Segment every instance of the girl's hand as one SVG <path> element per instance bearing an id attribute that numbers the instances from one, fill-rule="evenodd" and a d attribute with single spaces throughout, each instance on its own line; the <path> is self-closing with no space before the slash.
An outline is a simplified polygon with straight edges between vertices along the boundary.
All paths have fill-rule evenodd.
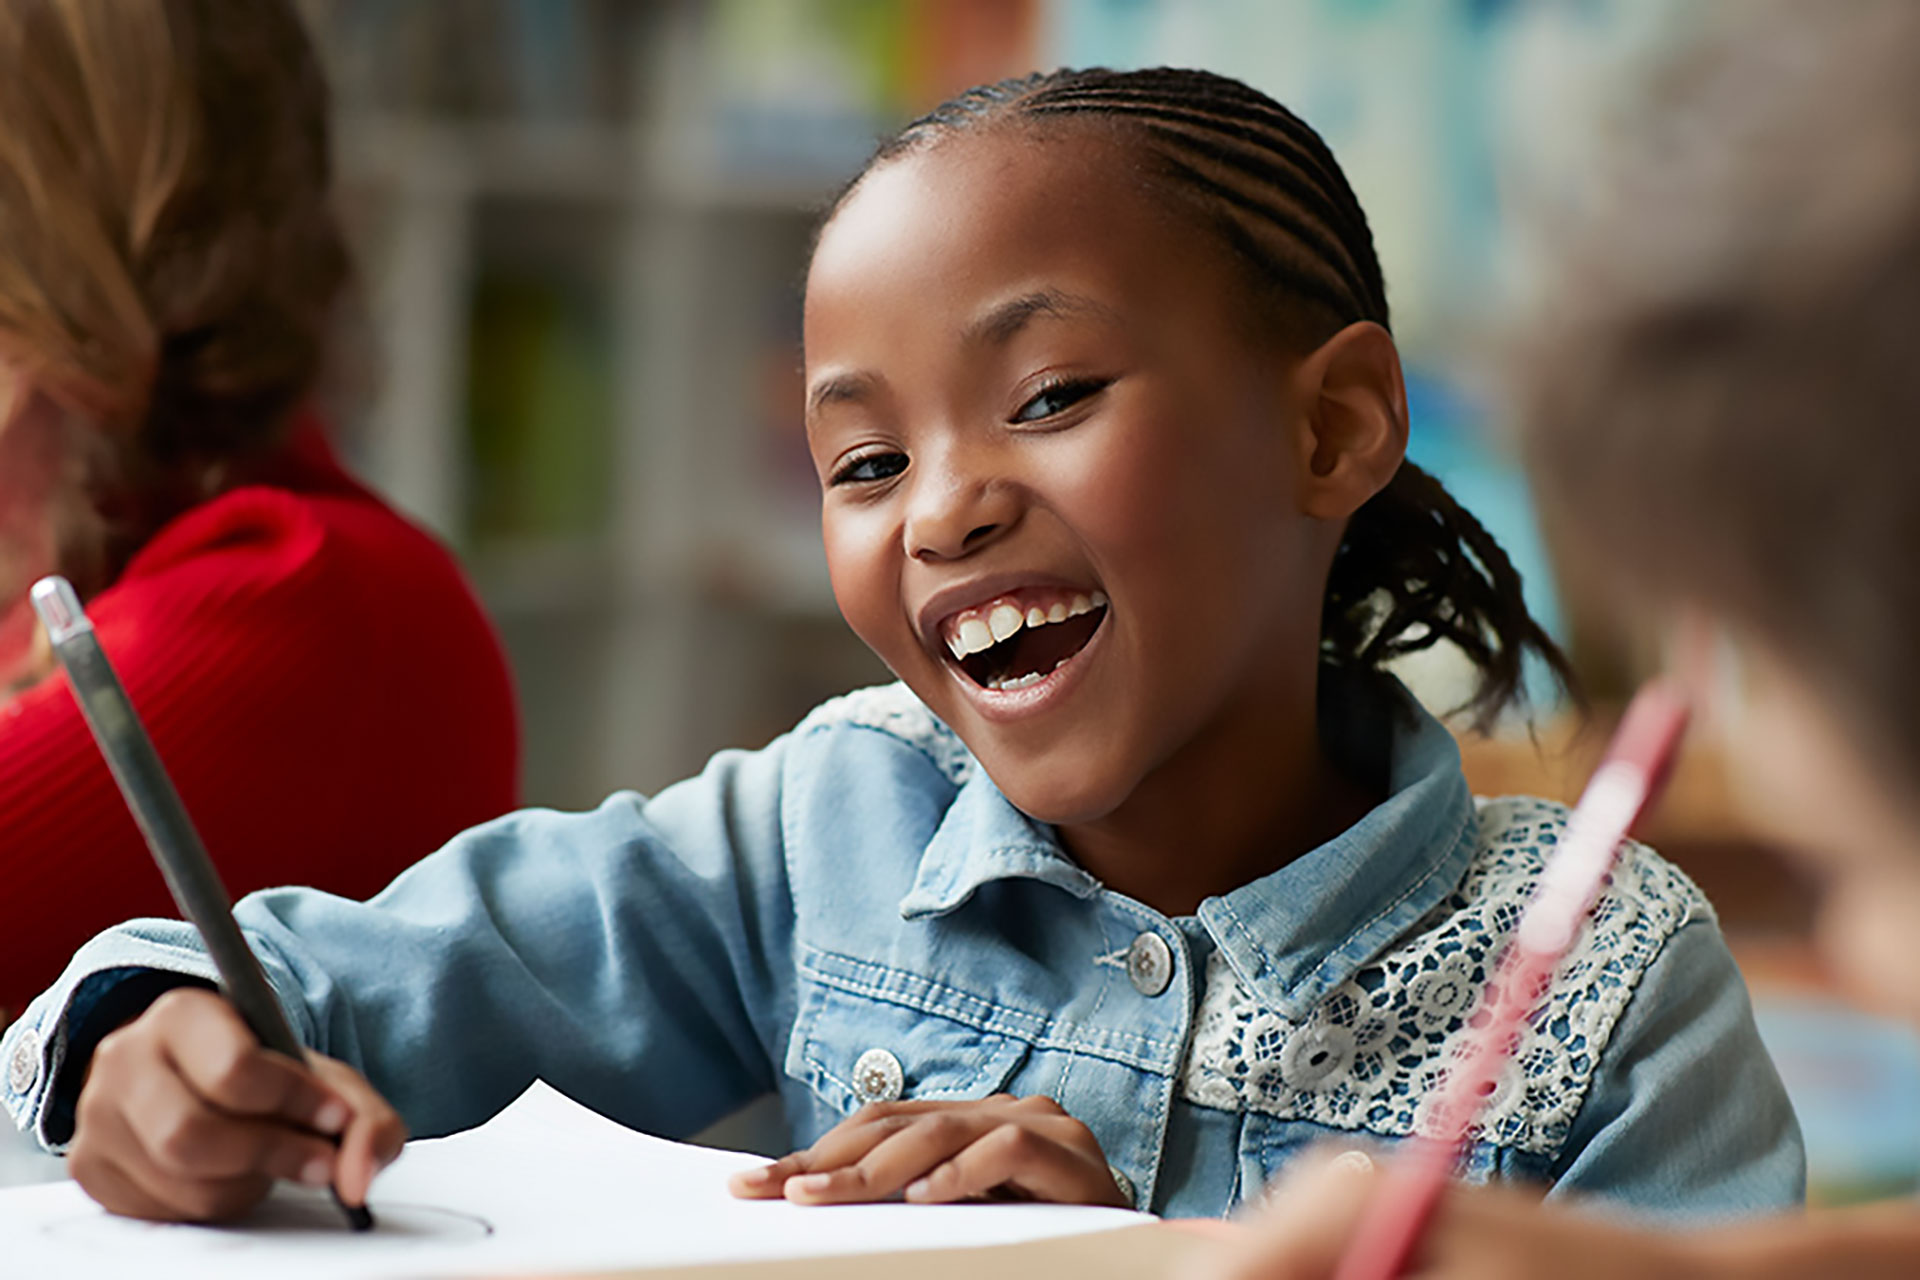
<path id="1" fill-rule="evenodd" d="M 729 1183 L 734 1195 L 744 1198 L 785 1198 L 798 1204 L 826 1204 L 883 1200 L 899 1196 L 919 1204 L 1003 1198 L 1132 1207 L 1115 1182 L 1099 1145 L 1087 1127 L 1046 1096 L 1018 1098 L 1002 1093 L 979 1101 L 903 1101 L 868 1105 L 821 1137 L 813 1146 L 765 1166 L 735 1175 Z"/>
<path id="2" fill-rule="evenodd" d="M 1680 1236 L 1664 1236 L 1540 1203 L 1538 1196 L 1513 1188 L 1473 1188 L 1453 1184 L 1445 1191 L 1416 1252 L 1413 1273 L 1423 1280 L 1529 1280 L 1546 1275 L 1558 1280 L 1595 1280 L 1625 1276 L 1648 1280 L 1701 1275 L 1701 1260 Z M 1248 1220 L 1234 1248 L 1209 1258 L 1184 1280 L 1320 1280 L 1333 1276 L 1366 1201 L 1380 1190 L 1381 1174 L 1366 1160 L 1315 1155 L 1277 1182 L 1265 1196 L 1270 1206 Z"/>
<path id="3" fill-rule="evenodd" d="M 264 1199 L 276 1177 L 336 1188 L 346 1205 L 362 1205 L 375 1174 L 398 1155 L 407 1134 L 397 1114 L 358 1074 L 339 1062 L 310 1053 L 304 1064 L 262 1049 L 231 1004 L 208 990 L 178 989 L 161 996 L 143 1015 L 102 1039 L 93 1056 L 79 1100 L 68 1169 L 88 1194 L 112 1212 L 145 1219 L 203 1221 L 236 1218 Z"/>

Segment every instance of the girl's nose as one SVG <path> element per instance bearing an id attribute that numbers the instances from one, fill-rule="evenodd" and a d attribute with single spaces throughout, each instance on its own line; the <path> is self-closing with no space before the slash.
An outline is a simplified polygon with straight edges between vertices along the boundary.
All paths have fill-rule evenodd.
<path id="1" fill-rule="evenodd" d="M 911 496 L 904 532 L 907 553 L 917 560 L 950 560 L 966 556 L 993 542 L 1018 519 L 1018 500 L 1011 486 L 998 482 L 949 474 L 941 476 L 924 475 Z"/>

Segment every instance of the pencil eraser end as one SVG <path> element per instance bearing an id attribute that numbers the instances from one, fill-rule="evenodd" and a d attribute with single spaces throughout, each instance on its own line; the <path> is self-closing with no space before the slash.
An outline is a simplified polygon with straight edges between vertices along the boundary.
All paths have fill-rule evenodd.
<path id="1" fill-rule="evenodd" d="M 48 632 L 49 640 L 56 645 L 91 628 L 91 624 L 71 583 L 60 575 L 49 575 L 34 583 L 29 594 L 32 606 Z"/>

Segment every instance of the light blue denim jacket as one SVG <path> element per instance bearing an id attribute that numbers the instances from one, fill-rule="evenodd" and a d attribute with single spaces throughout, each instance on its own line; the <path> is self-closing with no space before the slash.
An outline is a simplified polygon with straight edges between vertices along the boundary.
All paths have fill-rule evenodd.
<path id="1" fill-rule="evenodd" d="M 1089 1126 L 1143 1208 L 1183 1216 L 1227 1213 L 1315 1140 L 1392 1143 L 1407 1134 L 1523 891 L 1565 814 L 1533 801 L 1475 805 L 1448 732 L 1424 715 L 1393 721 L 1387 799 L 1349 831 L 1274 873 L 1174 920 L 1104 887 L 1065 855 L 1052 830 L 1016 811 L 946 728 L 898 685 L 834 700 L 763 751 L 719 753 L 700 775 L 649 798 L 621 792 L 588 814 L 521 811 L 461 835 L 365 905 L 298 888 L 261 891 L 236 909 L 304 1043 L 358 1067 L 398 1108 L 415 1135 L 440 1135 L 484 1122 L 536 1076 L 631 1127 L 686 1137 L 754 1097 L 777 1090 L 796 1145 L 810 1142 L 871 1098 L 1050 1094 Z M 1471 1162 L 1473 1174 L 1548 1181 L 1656 1213 L 1700 1218 L 1779 1208 L 1801 1199 L 1804 1161 L 1795 1120 L 1751 1020 L 1746 993 L 1703 899 L 1675 870 L 1635 849 L 1492 1110 Z M 211 976 L 208 962 L 186 925 L 149 919 L 98 936 L 0 1042 L 0 1095 L 17 1122 L 57 1150 L 68 1136 L 89 1011 L 139 969 Z"/>

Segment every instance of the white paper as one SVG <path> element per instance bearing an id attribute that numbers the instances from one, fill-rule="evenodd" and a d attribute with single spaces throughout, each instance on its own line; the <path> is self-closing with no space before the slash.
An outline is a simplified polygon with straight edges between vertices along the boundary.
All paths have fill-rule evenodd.
<path id="1" fill-rule="evenodd" d="M 800 1208 L 780 1201 L 735 1201 L 724 1187 L 728 1173 L 758 1163 L 758 1157 L 679 1144 L 632 1132 L 538 1082 L 487 1125 L 449 1138 L 413 1142 L 376 1183 L 370 1201 L 379 1226 L 372 1233 L 351 1234 L 326 1194 L 282 1185 L 256 1215 L 235 1226 L 215 1228 L 138 1222 L 105 1214 L 72 1182 L 0 1191 L 0 1272 L 13 1276 L 185 1278 L 418 1277 L 582 1270 L 1002 1244 L 1120 1227 L 1149 1219 L 1123 1210 L 1035 1205 L 914 1206 L 897 1204 Z"/>

